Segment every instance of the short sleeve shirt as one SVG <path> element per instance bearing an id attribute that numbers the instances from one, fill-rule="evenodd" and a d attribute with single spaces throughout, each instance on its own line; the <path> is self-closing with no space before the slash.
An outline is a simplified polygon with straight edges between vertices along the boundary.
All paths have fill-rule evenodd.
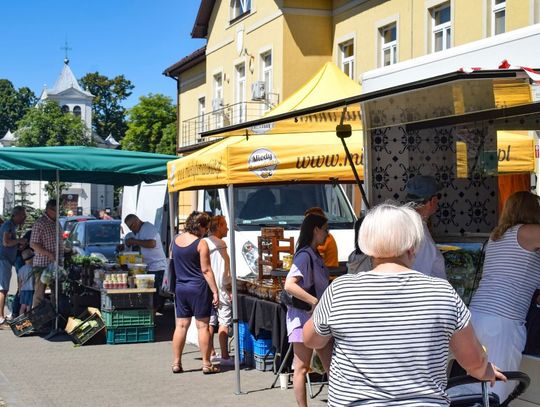
<path id="1" fill-rule="evenodd" d="M 338 250 L 336 242 L 332 234 L 328 234 L 327 238 L 323 245 L 318 246 L 317 249 L 319 253 L 323 259 L 324 265 L 327 267 L 338 267 L 339 265 L 338 254 Z"/>
<path id="2" fill-rule="evenodd" d="M 424 234 L 424 238 L 416 254 L 415 262 L 412 267 L 413 269 L 426 275 L 440 278 L 447 279 L 445 268 L 445 262 L 442 254 L 435 244 L 435 243 L 425 222 L 423 222 Z"/>
<path id="3" fill-rule="evenodd" d="M 26 264 L 20 268 L 18 272 L 18 277 L 21 282 L 22 282 L 21 291 L 24 290 L 34 290 L 34 286 L 33 269 L 32 265 Z"/>
<path id="4" fill-rule="evenodd" d="M 465 328 L 470 319 L 470 313 L 450 284 L 442 279 L 427 276 L 415 271 L 387 273 L 369 271 L 360 274 L 342 276 L 334 281 L 322 296 L 313 314 L 314 329 L 320 335 L 334 337 L 334 353 L 332 357 L 328 401 L 329 406 L 359 405 L 366 406 L 449 406 L 449 400 L 444 391 L 446 384 L 446 367 L 450 340 L 455 331 Z"/>
<path id="5" fill-rule="evenodd" d="M 143 260 L 148 266 L 148 271 L 156 271 L 165 270 L 167 267 L 167 259 L 161 243 L 161 237 L 154 225 L 148 222 L 144 222 L 136 236 L 136 240 L 155 240 L 156 244 L 154 248 L 147 248 L 141 247 L 141 253 L 143 256 Z"/>
<path id="6" fill-rule="evenodd" d="M 12 264 L 14 264 L 17 252 L 17 245 L 9 247 L 3 245 L 3 239 L 4 233 L 8 233 L 11 239 L 16 239 L 16 225 L 10 220 L 5 221 L 0 227 L 0 259 L 9 261 Z"/>
<path id="7" fill-rule="evenodd" d="M 311 247 L 307 248 L 297 252 L 293 260 L 293 264 L 286 278 L 295 277 L 301 278 L 297 284 L 307 292 L 314 284 L 317 298 L 320 298 L 327 287 L 329 282 L 328 274 L 325 268 L 321 257 L 313 251 Z M 295 328 L 302 327 L 311 315 L 306 311 L 292 307 L 288 307 L 286 319 L 288 336 Z M 310 268 L 313 263 L 313 269 Z"/>
<path id="8" fill-rule="evenodd" d="M 45 214 L 38 218 L 32 228 L 31 238 L 30 242 L 39 244 L 47 251 L 54 254 L 56 253 L 56 232 L 57 222 L 54 221 Z M 49 258 L 36 252 L 34 257 L 33 264 L 36 267 L 47 267 L 51 262 Z M 60 225 L 58 223 L 59 236 L 58 234 L 59 250 L 59 259 L 60 263 L 63 263 L 63 257 L 64 249 L 62 236 L 63 231 Z"/>

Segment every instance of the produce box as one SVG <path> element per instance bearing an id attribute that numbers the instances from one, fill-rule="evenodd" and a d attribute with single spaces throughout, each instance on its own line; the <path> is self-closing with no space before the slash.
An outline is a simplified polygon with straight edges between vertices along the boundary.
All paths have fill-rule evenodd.
<path id="1" fill-rule="evenodd" d="M 127 289 L 123 290 L 103 290 L 101 293 L 101 310 L 107 311 L 111 311 L 123 309 L 153 309 L 153 296 L 156 289 Z"/>
<path id="2" fill-rule="evenodd" d="M 69 317 L 65 330 L 69 334 L 76 345 L 82 345 L 87 342 L 99 332 L 105 328 L 105 325 L 101 317 L 100 311 L 96 308 L 88 307 L 86 311 L 77 318 Z"/>
<path id="3" fill-rule="evenodd" d="M 107 328 L 127 327 L 136 326 L 154 326 L 154 313 L 152 309 L 131 309 L 127 310 L 122 310 L 110 311 L 102 310 L 102 316 Z"/>
<path id="4" fill-rule="evenodd" d="M 19 337 L 32 332 L 41 328 L 51 321 L 55 319 L 56 313 L 54 308 L 50 301 L 44 299 L 38 306 L 23 314 L 9 322 L 9 324 L 14 334 Z"/>
<path id="5" fill-rule="evenodd" d="M 110 329 L 112 328 L 107 329 L 107 344 L 125 344 L 129 343 L 154 342 L 154 327 L 152 326 L 150 327 L 125 327 Z"/>

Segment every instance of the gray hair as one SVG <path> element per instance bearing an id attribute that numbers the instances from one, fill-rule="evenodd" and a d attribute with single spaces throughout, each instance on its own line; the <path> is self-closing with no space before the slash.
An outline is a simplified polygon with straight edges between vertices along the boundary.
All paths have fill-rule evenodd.
<path id="1" fill-rule="evenodd" d="M 409 205 L 400 205 L 392 203 L 383 203 L 370 210 L 366 216 L 360 228 L 358 239 L 358 243 L 362 252 L 375 258 L 392 258 L 399 257 L 411 249 L 416 253 L 421 242 L 424 237 L 424 231 L 421 216 Z"/>

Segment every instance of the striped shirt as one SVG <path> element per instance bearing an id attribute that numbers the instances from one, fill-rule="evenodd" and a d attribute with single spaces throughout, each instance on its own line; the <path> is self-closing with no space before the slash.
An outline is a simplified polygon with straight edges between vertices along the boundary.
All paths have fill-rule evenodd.
<path id="1" fill-rule="evenodd" d="M 530 302 L 536 288 L 540 283 L 540 253 L 528 251 L 520 246 L 517 239 L 518 231 L 521 225 L 517 225 L 508 229 L 500 239 L 496 241 L 490 240 L 487 245 L 482 277 L 478 289 L 471 300 L 470 307 L 471 311 L 477 311 L 525 323 L 526 316 L 529 308 Z"/>
<path id="2" fill-rule="evenodd" d="M 332 335 L 335 340 L 331 365 L 328 406 L 449 406 L 449 401 L 444 391 L 446 384 L 446 367 L 449 350 L 449 342 L 454 332 L 465 327 L 470 319 L 469 311 L 448 282 L 441 279 L 426 276 L 419 272 L 410 270 L 405 272 L 386 273 L 369 271 L 355 275 L 346 275 L 335 280 L 325 292 L 314 312 L 313 319 L 315 331 L 322 336 Z"/>

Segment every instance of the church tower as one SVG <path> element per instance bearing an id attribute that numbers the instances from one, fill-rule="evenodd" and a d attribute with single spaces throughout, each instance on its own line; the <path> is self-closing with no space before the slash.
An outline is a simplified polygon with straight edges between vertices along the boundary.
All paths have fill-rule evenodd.
<path id="1" fill-rule="evenodd" d="M 40 97 L 40 101 L 51 100 L 57 101 L 64 113 L 71 113 L 75 116 L 80 117 L 88 130 L 88 134 L 91 135 L 92 123 L 92 101 L 94 97 L 91 93 L 81 88 L 69 65 L 69 59 L 65 57 L 63 67 L 60 75 L 53 88 L 49 89 L 45 88 Z"/>

